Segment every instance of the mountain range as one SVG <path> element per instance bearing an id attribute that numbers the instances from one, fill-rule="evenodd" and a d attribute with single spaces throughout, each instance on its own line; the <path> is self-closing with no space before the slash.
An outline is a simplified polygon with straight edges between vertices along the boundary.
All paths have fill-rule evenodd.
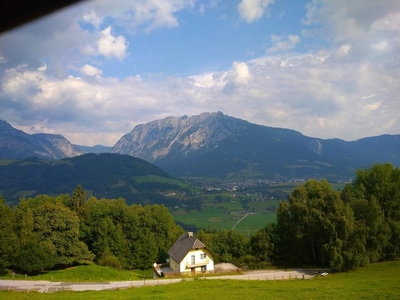
<path id="1" fill-rule="evenodd" d="M 136 126 L 131 132 L 123 136 L 112 148 L 110 152 L 116 154 L 124 154 L 140 158 L 154 164 L 170 174 L 179 177 L 214 177 L 222 179 L 269 178 L 283 177 L 290 178 L 325 178 L 333 180 L 339 180 L 353 176 L 356 169 L 366 167 L 379 162 L 390 162 L 396 166 L 400 166 L 400 135 L 385 135 L 365 138 L 349 142 L 338 139 L 324 139 L 308 137 L 294 130 L 269 127 L 255 124 L 226 115 L 221 112 L 213 112 L 194 116 L 170 117 Z M 94 148 L 82 148 L 82 146 L 72 145 L 61 136 L 44 134 L 29 135 L 13 128 L 8 123 L 0 121 L 0 158 L 25 158 L 29 156 L 38 156 L 39 158 L 54 159 L 79 155 L 84 151 L 94 152 Z M 96 151 L 108 151 L 108 147 Z"/>
<path id="2" fill-rule="evenodd" d="M 84 152 L 78 149 L 74 146 L 66 139 L 62 135 L 54 134 L 48 134 L 42 133 L 30 135 L 20 130 L 14 128 L 7 122 L 0 120 L 0 158 L 17 159 L 23 159 L 34 156 L 43 159 L 58 159 L 82 155 Z"/>
<path id="3" fill-rule="evenodd" d="M 174 176 L 185 177 L 195 177 L 199 176 L 225 178 L 272 178 L 282 176 L 292 178 L 317 178 L 340 179 L 353 176 L 356 169 L 369 166 L 374 163 L 383 162 L 389 162 L 400 166 L 400 135 L 385 135 L 361 139 L 356 141 L 349 142 L 338 139 L 323 139 L 308 137 L 296 131 L 287 129 L 269 127 L 255 124 L 216 112 L 193 116 L 171 117 L 136 126 L 131 132 L 121 138 L 114 146 L 110 152 L 115 153 L 132 155 L 153 163 Z"/>
<path id="4" fill-rule="evenodd" d="M 89 146 L 79 145 L 73 144 L 74 147 L 85 153 L 98 153 L 96 154 L 103 153 L 108 153 L 111 151 L 112 147 L 100 145 Z"/>

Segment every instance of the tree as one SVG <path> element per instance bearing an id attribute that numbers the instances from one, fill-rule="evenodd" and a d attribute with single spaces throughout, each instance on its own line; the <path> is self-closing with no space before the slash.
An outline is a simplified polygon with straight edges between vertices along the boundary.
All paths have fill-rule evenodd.
<path id="1" fill-rule="evenodd" d="M 78 260 L 92 260 L 93 256 L 88 250 L 86 245 L 83 242 L 79 241 L 79 220 L 75 212 L 71 211 L 60 202 L 54 204 L 49 202 L 45 202 L 39 206 L 33 211 L 35 224 L 34 225 L 34 232 L 36 235 L 40 244 L 46 248 L 51 249 L 51 253 L 55 255 L 56 264 L 68 265 Z"/>
<path id="2" fill-rule="evenodd" d="M 15 217 L 11 209 L 4 203 L 4 199 L 0 195 L 0 274 L 5 272 L 7 267 L 11 265 L 12 261 L 12 256 L 18 248 L 19 244 L 17 236 L 15 233 L 16 224 L 15 221 Z"/>
<path id="3" fill-rule="evenodd" d="M 383 259 L 388 259 L 399 258 L 400 252 L 400 168 L 394 168 L 391 164 L 375 164 L 371 168 L 361 169 L 356 172 L 356 177 L 353 183 L 347 186 L 343 193 L 343 197 L 346 202 L 350 203 L 354 211 L 356 219 L 361 225 L 365 227 L 366 235 L 366 245 L 369 257 L 371 261 L 377 261 Z"/>
<path id="4" fill-rule="evenodd" d="M 96 262 L 109 265 L 111 264 L 119 268 L 133 268 L 135 261 L 131 249 L 131 245 L 137 237 L 138 218 L 127 205 L 123 199 L 99 199 L 92 197 L 80 207 L 80 211 L 83 217 L 81 224 L 82 232 L 81 237 L 88 247 L 96 256 Z"/>
<path id="5" fill-rule="evenodd" d="M 79 209 L 83 204 L 86 200 L 86 194 L 82 186 L 80 184 L 74 189 L 72 197 L 72 210 L 76 211 L 80 210 Z"/>
<path id="6" fill-rule="evenodd" d="M 228 230 L 224 229 L 220 231 L 205 232 L 202 230 L 198 232 L 196 236 L 201 240 L 214 255 L 215 262 L 231 262 L 235 264 L 242 265 L 244 264 L 244 260 L 247 254 L 249 254 L 249 239 L 243 234 L 234 230 Z"/>
<path id="7" fill-rule="evenodd" d="M 327 181 L 323 181 L 309 180 L 302 186 L 295 189 L 289 197 L 289 202 L 281 202 L 277 214 L 277 226 L 279 237 L 279 250 L 280 258 L 285 261 L 293 264 L 302 265 L 323 265 L 332 267 L 340 270 L 349 268 L 348 262 L 344 256 L 345 250 L 350 246 L 347 241 L 352 232 L 354 223 L 354 218 L 350 206 L 344 204 L 340 197 L 339 193 L 333 190 Z"/>
<path id="8" fill-rule="evenodd" d="M 31 240 L 24 243 L 19 250 L 15 253 L 14 258 L 14 264 L 20 271 L 32 274 L 33 273 L 38 273 L 46 269 L 52 268 L 55 264 L 56 260 L 55 254 L 51 252 L 51 249 L 46 248 L 45 244 L 41 244 L 34 240 Z"/>
<path id="9" fill-rule="evenodd" d="M 276 223 L 270 223 L 264 227 L 256 232 L 251 238 L 250 242 L 252 255 L 260 262 L 268 262 L 268 263 L 272 261 L 275 255 L 277 239 L 277 232 Z"/>
<path id="10" fill-rule="evenodd" d="M 155 240 L 158 250 L 157 261 L 165 261 L 168 257 L 167 252 L 177 239 L 183 232 L 183 229 L 175 224 L 174 219 L 168 209 L 163 205 L 154 204 L 152 205 L 148 205 L 143 207 L 142 220 L 145 222 L 146 226 L 150 232 L 150 236 Z"/>
<path id="11" fill-rule="evenodd" d="M 33 232 L 34 228 L 34 218 L 33 214 L 32 209 L 27 200 L 21 199 L 19 204 L 14 208 L 14 212 L 16 217 L 17 223 L 17 232 L 21 245 L 28 243 L 29 241 L 36 240 L 36 237 Z"/>

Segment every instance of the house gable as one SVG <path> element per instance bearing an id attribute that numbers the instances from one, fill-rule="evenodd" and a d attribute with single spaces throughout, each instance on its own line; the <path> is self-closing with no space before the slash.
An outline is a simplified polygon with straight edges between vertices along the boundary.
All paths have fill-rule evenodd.
<path id="1" fill-rule="evenodd" d="M 181 235 L 172 247 L 169 249 L 168 254 L 170 257 L 170 267 L 175 271 L 178 263 L 179 265 L 179 272 L 196 272 L 213 271 L 213 255 L 202 242 L 193 236 L 193 233 L 189 232 Z"/>
<path id="2" fill-rule="evenodd" d="M 193 233 L 189 232 L 181 235 L 171 248 L 169 249 L 168 254 L 169 256 L 179 263 L 184 259 L 188 252 L 192 249 L 199 249 L 206 248 L 206 246 L 199 240 L 193 236 Z"/>

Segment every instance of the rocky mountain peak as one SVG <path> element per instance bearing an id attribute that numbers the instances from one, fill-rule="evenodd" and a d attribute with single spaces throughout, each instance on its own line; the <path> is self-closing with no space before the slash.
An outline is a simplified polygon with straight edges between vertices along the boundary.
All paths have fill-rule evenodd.
<path id="1" fill-rule="evenodd" d="M 50 158 L 57 158 L 61 157 L 68 158 L 78 156 L 84 154 L 84 152 L 80 150 L 75 147 L 65 138 L 59 134 L 48 134 L 42 133 L 38 134 L 31 135 L 37 138 L 39 144 L 46 150 L 47 154 Z"/>
<path id="2" fill-rule="evenodd" d="M 235 129 L 238 125 L 237 123 L 246 122 L 225 115 L 221 112 L 207 112 L 199 115 L 178 117 L 169 117 L 136 126 L 130 133 L 122 137 L 116 144 L 110 152 L 131 155 L 150 161 L 154 161 L 165 156 L 173 150 L 178 150 L 185 153 L 220 141 L 235 134 Z"/>

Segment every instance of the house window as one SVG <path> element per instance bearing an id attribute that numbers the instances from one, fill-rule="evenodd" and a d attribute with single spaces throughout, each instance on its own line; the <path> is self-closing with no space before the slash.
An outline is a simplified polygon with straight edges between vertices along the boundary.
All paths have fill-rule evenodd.
<path id="1" fill-rule="evenodd" d="M 200 255 L 200 259 L 206 259 L 206 255 L 207 254 L 203 253 Z"/>
<path id="2" fill-rule="evenodd" d="M 205 265 L 206 266 L 201 266 L 201 270 L 202 272 L 206 272 L 207 270 L 207 266 Z"/>
<path id="3" fill-rule="evenodd" d="M 195 263 L 195 255 L 191 255 L 191 264 L 194 265 Z"/>

